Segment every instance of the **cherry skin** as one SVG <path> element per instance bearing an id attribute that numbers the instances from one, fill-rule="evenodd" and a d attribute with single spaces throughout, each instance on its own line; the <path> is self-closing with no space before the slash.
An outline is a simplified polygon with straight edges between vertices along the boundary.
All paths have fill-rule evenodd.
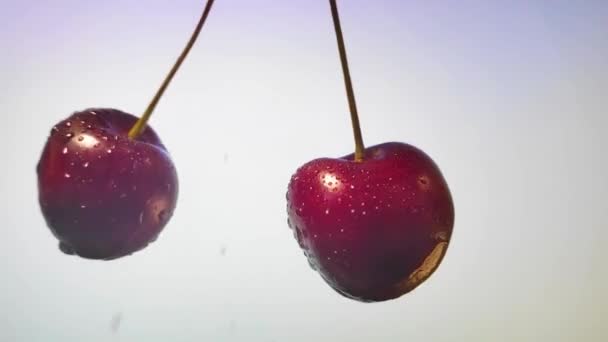
<path id="1" fill-rule="evenodd" d="M 354 154 L 337 159 L 323 158 L 311 161 L 299 168 L 290 181 L 287 194 L 289 225 L 312 268 L 317 270 L 327 283 L 335 290 L 346 297 L 364 302 L 375 302 L 393 299 L 411 291 L 428 278 L 438 267 L 446 251 L 452 232 L 454 221 L 454 207 L 449 189 L 437 165 L 422 151 L 408 144 L 392 142 L 366 148 L 362 162 L 354 161 Z"/>
<path id="2" fill-rule="evenodd" d="M 173 215 L 178 195 L 178 182 L 175 168 L 166 149 L 153 129 L 149 125 L 135 138 L 129 138 L 128 133 L 138 119 L 134 116 L 115 109 L 90 109 L 75 113 L 52 129 L 37 166 L 39 203 L 47 225 L 59 241 L 59 247 L 65 254 L 75 254 L 83 258 L 110 260 L 126 256 L 142 249 L 155 240 Z"/>

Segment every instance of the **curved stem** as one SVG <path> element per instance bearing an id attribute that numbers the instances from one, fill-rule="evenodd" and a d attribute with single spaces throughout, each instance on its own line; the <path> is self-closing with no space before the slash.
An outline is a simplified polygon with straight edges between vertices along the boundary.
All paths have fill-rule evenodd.
<path id="1" fill-rule="evenodd" d="M 342 32 L 336 0 L 330 0 L 331 10 L 340 56 L 348 100 L 355 143 L 355 161 L 358 162 L 362 161 L 364 157 L 364 147 L 358 115 L 354 92 L 348 64 L 345 46 Z"/>
<path id="2" fill-rule="evenodd" d="M 198 23 L 187 44 L 178 58 L 170 71 L 165 78 L 162 84 L 149 104 L 145 111 L 140 118 L 129 131 L 128 136 L 132 139 L 138 137 L 143 132 L 150 117 L 163 94 L 193 46 L 208 16 L 214 1 L 215 0 L 208 0 L 202 15 Z"/>

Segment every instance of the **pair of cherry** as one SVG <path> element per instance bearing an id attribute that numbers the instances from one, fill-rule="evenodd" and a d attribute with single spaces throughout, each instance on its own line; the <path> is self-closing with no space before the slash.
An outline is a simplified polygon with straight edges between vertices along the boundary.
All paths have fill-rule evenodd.
<path id="1" fill-rule="evenodd" d="M 336 1 L 329 0 L 343 69 L 356 145 L 355 153 L 339 158 L 319 158 L 306 163 L 292 176 L 287 193 L 288 223 L 311 266 L 316 269 L 330 286 L 346 297 L 366 302 L 394 299 L 414 289 L 431 275 L 439 265 L 446 251 L 452 232 L 454 220 L 454 207 L 449 189 L 437 165 L 422 151 L 411 145 L 393 142 L 364 148 L 340 24 Z M 75 113 L 52 128 L 37 167 L 40 206 L 48 226 L 59 241 L 59 247 L 65 254 L 75 254 L 83 258 L 109 260 L 126 256 L 144 248 L 156 239 L 173 214 L 178 196 L 177 173 L 167 150 L 155 132 L 147 123 L 157 103 L 196 40 L 213 4 L 213 0 L 208 0 L 200 20 L 187 45 L 143 115 L 139 118 L 115 109 L 90 109 Z"/>

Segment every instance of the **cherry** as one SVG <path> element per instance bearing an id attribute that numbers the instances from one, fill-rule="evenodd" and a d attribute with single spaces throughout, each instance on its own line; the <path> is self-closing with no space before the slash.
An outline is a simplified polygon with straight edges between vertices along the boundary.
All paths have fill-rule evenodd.
<path id="1" fill-rule="evenodd" d="M 364 148 L 337 8 L 335 0 L 330 3 L 349 103 L 356 147 L 355 153 L 339 158 L 321 158 L 310 161 L 299 168 L 290 180 L 287 195 L 288 223 L 310 264 L 333 289 L 346 297 L 363 302 L 384 301 L 397 298 L 411 291 L 427 279 L 437 269 L 445 254 L 451 237 L 454 221 L 454 206 L 448 186 L 440 170 L 433 160 L 420 149 L 406 143 L 392 142 Z"/>
<path id="2" fill-rule="evenodd" d="M 75 254 L 83 258 L 110 260 L 126 256 L 142 249 L 155 240 L 173 215 L 178 196 L 178 182 L 176 170 L 167 150 L 153 129 L 147 123 L 155 107 L 196 40 L 214 1 L 209 0 L 197 25 L 186 46 L 140 119 L 116 109 L 97 108 L 76 112 L 53 127 L 42 152 L 37 168 L 40 207 L 48 227 L 59 241 L 59 249 L 67 254 Z"/>
<path id="3" fill-rule="evenodd" d="M 143 248 L 157 237 L 173 213 L 178 196 L 178 181 L 175 168 L 166 149 L 152 128 L 148 126 L 136 139 L 128 138 L 128 131 L 138 121 L 134 116 L 114 109 L 91 109 L 75 113 L 52 129 L 38 166 L 39 192 L 40 206 L 48 225 L 60 242 L 60 247 L 63 252 L 93 259 L 111 259 L 127 255 Z"/>
<path id="4" fill-rule="evenodd" d="M 312 267 L 318 270 L 326 281 L 339 292 L 346 296 L 365 301 L 378 301 L 392 299 L 412 290 L 429 276 L 438 266 L 446 250 L 452 231 L 454 212 L 452 201 L 448 187 L 438 167 L 424 152 L 408 144 L 392 142 L 366 148 L 363 161 L 356 162 L 354 154 L 335 159 L 322 158 L 311 161 L 300 167 L 291 180 L 288 191 L 288 210 L 290 225 L 300 245 L 308 257 Z"/>

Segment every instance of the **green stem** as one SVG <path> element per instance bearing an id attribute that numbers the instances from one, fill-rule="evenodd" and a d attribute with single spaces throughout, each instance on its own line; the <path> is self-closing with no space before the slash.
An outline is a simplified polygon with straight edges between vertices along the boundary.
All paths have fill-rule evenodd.
<path id="1" fill-rule="evenodd" d="M 355 142 L 355 161 L 359 162 L 363 160 L 364 156 L 364 147 L 358 115 L 354 92 L 351 79 L 343 36 L 340 21 L 336 0 L 330 0 L 331 11 L 339 50 L 342 68 L 349 106 L 353 131 Z"/>
<path id="2" fill-rule="evenodd" d="M 170 71 L 165 78 L 162 84 L 149 104 L 145 111 L 140 118 L 129 131 L 128 136 L 132 139 L 136 138 L 145 130 L 147 122 L 163 94 L 193 46 L 208 16 L 214 1 L 215 0 L 208 0 L 205 8 L 194 31 L 185 47 Z"/>

